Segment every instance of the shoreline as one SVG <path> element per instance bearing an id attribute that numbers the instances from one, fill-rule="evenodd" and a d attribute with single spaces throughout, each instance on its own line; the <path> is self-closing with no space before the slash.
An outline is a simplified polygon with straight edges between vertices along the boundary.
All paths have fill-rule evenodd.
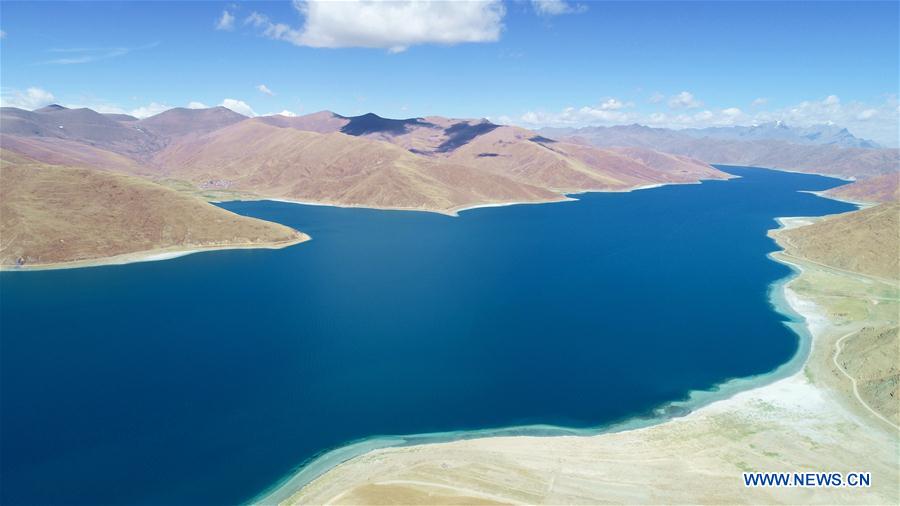
<path id="1" fill-rule="evenodd" d="M 738 176 L 728 174 L 732 177 L 724 179 L 712 178 L 693 181 L 666 182 L 641 185 L 623 189 L 587 189 L 560 193 L 556 199 L 548 200 L 516 201 L 503 201 L 457 206 L 445 209 L 438 209 L 422 207 L 397 207 L 371 206 L 359 204 L 349 204 L 319 201 L 309 201 L 261 196 L 224 200 L 209 200 L 214 203 L 268 201 L 312 206 L 331 207 L 346 209 L 365 209 L 385 211 L 406 211 L 434 213 L 450 217 L 459 217 L 459 212 L 485 208 L 494 208 L 521 205 L 533 205 L 561 203 L 579 201 L 572 196 L 589 193 L 628 193 L 636 191 L 652 189 L 675 185 L 689 185 L 702 184 L 708 181 L 723 181 L 740 178 Z"/>
<path id="2" fill-rule="evenodd" d="M 797 335 L 798 347 L 791 359 L 768 372 L 752 376 L 729 379 L 707 390 L 691 390 L 685 399 L 670 402 L 656 408 L 652 416 L 633 416 L 628 419 L 587 428 L 573 428 L 549 425 L 537 425 L 392 436 L 374 436 L 357 440 L 314 456 L 298 466 L 294 472 L 253 498 L 249 504 L 279 504 L 290 499 L 315 480 L 344 463 L 374 451 L 393 448 L 493 438 L 534 436 L 551 438 L 566 436 L 593 437 L 661 426 L 691 415 L 697 416 L 716 405 L 727 402 L 742 394 L 761 390 L 802 375 L 810 357 L 815 339 L 828 325 L 815 304 L 803 301 L 788 285 L 803 273 L 803 266 L 777 255 L 785 250 L 780 249 L 766 255 L 770 260 L 788 266 L 792 273 L 770 284 L 767 297 L 773 310 L 787 318 L 783 323 Z M 806 225 L 796 221 L 810 219 L 802 217 L 776 217 L 778 227 L 770 230 L 770 234 L 782 229 Z"/>
<path id="3" fill-rule="evenodd" d="M 54 270 L 122 265 L 144 262 L 162 261 L 181 257 L 197 253 L 216 251 L 242 249 L 281 249 L 312 240 L 310 236 L 302 232 L 298 232 L 299 236 L 294 240 L 275 243 L 239 243 L 224 245 L 184 247 L 171 247 L 125 253 L 106 257 L 53 263 L 17 265 L 6 265 L 0 266 L 0 272 L 24 272 Z"/>

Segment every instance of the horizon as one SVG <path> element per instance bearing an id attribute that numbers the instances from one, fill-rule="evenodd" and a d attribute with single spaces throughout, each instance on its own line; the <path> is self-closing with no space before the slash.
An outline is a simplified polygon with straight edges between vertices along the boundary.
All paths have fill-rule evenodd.
<path id="1" fill-rule="evenodd" d="M 426 117 L 478 118 L 528 128 L 640 125 L 675 129 L 758 125 L 778 120 L 795 127 L 834 124 L 889 148 L 898 146 L 898 34 L 893 22 L 900 12 L 897 2 L 649 2 L 505 1 L 414 3 L 345 3 L 296 2 L 237 2 L 166 3 L 164 10 L 151 3 L 52 3 L 59 16 L 45 17 L 47 4 L 5 2 L 0 27 L 0 51 L 5 65 L 1 104 L 31 110 L 53 103 L 142 118 L 176 107 L 223 106 L 247 116 L 282 114 L 289 116 L 327 110 L 354 116 L 377 110 L 382 117 Z M 363 14 L 381 22 L 365 24 Z M 410 24 L 424 28 L 419 33 L 406 28 Z M 340 27 L 331 22 L 337 16 L 344 20 Z"/>

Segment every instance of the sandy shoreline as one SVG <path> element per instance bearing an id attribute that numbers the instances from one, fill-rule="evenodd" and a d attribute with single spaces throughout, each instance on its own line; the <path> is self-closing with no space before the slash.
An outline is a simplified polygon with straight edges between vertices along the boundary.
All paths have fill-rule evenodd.
<path id="1" fill-rule="evenodd" d="M 670 433 L 685 424 L 689 426 L 709 424 L 710 420 L 741 413 L 755 415 L 753 405 L 763 402 L 779 406 L 788 411 L 805 408 L 814 416 L 832 423 L 834 419 L 849 420 L 864 425 L 853 409 L 835 410 L 831 392 L 809 381 L 813 349 L 822 350 L 821 341 L 827 341 L 836 331 L 823 308 L 814 301 L 799 295 L 791 286 L 809 268 L 774 252 L 769 258 L 790 266 L 794 273 L 770 286 L 770 299 L 775 309 L 793 320 L 785 323 L 798 334 L 800 341 L 797 352 L 791 360 L 768 374 L 729 381 L 716 390 L 693 392 L 688 400 L 667 405 L 678 413 L 688 410 L 690 414 L 673 418 L 662 413 L 656 419 L 637 419 L 611 426 L 584 430 L 576 430 L 554 427 L 521 427 L 502 430 L 462 432 L 389 438 L 370 438 L 329 452 L 309 462 L 290 478 L 257 497 L 256 502 L 265 504 L 290 503 L 322 503 L 342 500 L 364 502 L 362 492 L 379 483 L 394 483 L 379 489 L 376 501 L 384 499 L 381 495 L 402 492 L 401 496 L 409 499 L 410 490 L 428 490 L 432 493 L 450 493 L 433 488 L 438 484 L 457 481 L 442 477 L 442 467 L 432 471 L 429 466 L 456 452 L 466 452 L 466 462 L 493 462 L 497 448 L 515 447 L 515 455 L 538 459 L 533 452 L 558 452 L 557 444 L 565 446 L 572 436 L 592 444 L 645 438 L 647 433 Z M 780 218 L 779 229 L 806 225 L 817 218 Z M 422 475 L 426 467 L 430 470 L 418 484 L 399 485 L 407 473 Z M 897 448 L 896 434 L 879 434 L 879 445 Z M 492 500 L 517 502 L 500 490 L 495 490 Z M 518 464 L 504 462 L 504 474 L 519 472 Z M 607 496 L 612 501 L 635 501 L 634 496 Z M 797 423 L 791 422 L 782 432 L 795 431 Z M 486 497 L 462 494 L 459 499 Z M 695 502 L 689 495 L 681 500 Z M 554 437 L 531 437 L 527 434 L 537 435 Z M 732 494 L 727 500 L 738 501 Z M 593 502 L 601 496 L 590 496 Z M 603 451 L 616 451 L 616 446 Z M 793 491 L 786 495 L 797 498 Z"/>
<path id="2" fill-rule="evenodd" d="M 215 251 L 239 249 L 280 249 L 311 240 L 307 234 L 300 232 L 298 237 L 294 240 L 276 243 L 254 243 L 234 244 L 186 248 L 180 247 L 163 248 L 122 254 L 94 259 L 77 260 L 69 262 L 40 264 L 28 264 L 20 266 L 0 266 L 0 271 L 7 272 L 22 272 L 93 267 L 168 260 L 196 253 Z"/>

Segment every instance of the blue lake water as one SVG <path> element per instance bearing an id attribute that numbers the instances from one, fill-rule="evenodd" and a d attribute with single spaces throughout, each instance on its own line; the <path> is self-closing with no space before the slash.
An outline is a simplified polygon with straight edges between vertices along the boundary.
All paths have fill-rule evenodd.
<path id="1" fill-rule="evenodd" d="M 799 340 L 768 301 L 767 288 L 790 271 L 765 256 L 777 248 L 766 235 L 778 216 L 810 216 L 850 211 L 853 206 L 800 192 L 838 186 L 837 179 L 745 168 L 727 168 L 743 178 L 617 194 L 584 194 L 578 202 L 470 210 L 455 218 L 428 213 L 346 209 L 267 202 L 223 203 L 231 211 L 284 223 L 311 234 L 313 241 L 283 250 L 238 250 L 196 254 L 174 260 L 85 269 L 0 273 L 0 503 L 171 504 L 226 504 L 249 500 L 319 452 L 368 436 L 540 424 L 587 427 L 650 413 L 655 408 L 729 379 L 771 371 L 794 355 Z"/>

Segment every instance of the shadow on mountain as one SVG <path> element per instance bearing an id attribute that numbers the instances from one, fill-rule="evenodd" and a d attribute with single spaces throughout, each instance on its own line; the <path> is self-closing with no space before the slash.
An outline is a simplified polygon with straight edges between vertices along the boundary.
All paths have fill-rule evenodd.
<path id="1" fill-rule="evenodd" d="M 499 127 L 498 125 L 485 121 L 474 125 L 467 122 L 463 122 L 457 123 L 444 130 L 447 140 L 440 144 L 435 151 L 439 152 L 447 152 L 452 151 L 467 143 L 476 137 L 487 133 Z"/>
<path id="2" fill-rule="evenodd" d="M 401 135 L 405 133 L 412 127 L 434 127 L 435 125 L 417 118 L 403 119 L 392 119 L 384 118 L 372 113 L 368 113 L 360 116 L 350 117 L 339 116 L 350 121 L 340 129 L 341 132 L 349 135 L 358 136 L 374 133 L 385 133 L 395 135 Z"/>

